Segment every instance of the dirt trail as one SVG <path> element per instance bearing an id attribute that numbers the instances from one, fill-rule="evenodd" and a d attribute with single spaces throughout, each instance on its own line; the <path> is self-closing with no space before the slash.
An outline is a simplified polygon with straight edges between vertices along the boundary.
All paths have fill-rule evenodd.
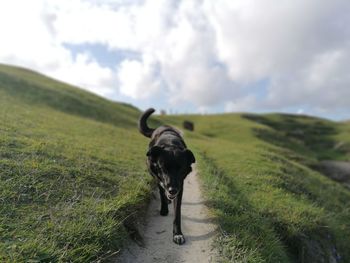
<path id="1" fill-rule="evenodd" d="M 142 247 L 133 242 L 123 252 L 116 262 L 131 263 L 155 263 L 166 262 L 170 263 L 187 262 L 214 262 L 215 253 L 210 246 L 216 234 L 216 226 L 212 223 L 200 192 L 198 177 L 194 170 L 185 180 L 182 210 L 182 230 L 186 239 L 186 243 L 180 246 L 173 243 L 172 238 L 173 204 L 169 205 L 169 215 L 165 217 L 159 215 L 160 201 L 158 191 L 156 197 L 152 200 L 147 213 L 146 222 L 140 231 L 144 239 L 144 246 Z"/>

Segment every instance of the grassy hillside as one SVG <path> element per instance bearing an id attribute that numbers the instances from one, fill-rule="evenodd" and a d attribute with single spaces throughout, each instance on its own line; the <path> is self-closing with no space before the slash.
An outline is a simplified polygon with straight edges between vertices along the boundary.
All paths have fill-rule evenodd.
<path id="1" fill-rule="evenodd" d="M 149 195 L 150 187 L 150 176 L 145 172 L 144 158 L 147 142 L 136 130 L 136 122 L 139 111 L 128 105 L 110 102 L 91 94 L 24 69 L 0 65 L 0 262 L 7 262 L 68 262 L 88 262 L 107 257 L 111 252 L 118 251 L 129 227 L 125 222 L 130 222 L 139 207 L 144 205 Z"/>
<path id="2" fill-rule="evenodd" d="M 208 203 L 216 217 L 221 230 L 217 245 L 223 262 L 350 262 L 350 192 L 345 187 L 310 168 L 322 159 L 350 160 L 350 144 L 349 125 L 309 117 L 274 114 L 266 115 L 250 115 L 226 114 L 228 115 L 163 117 L 164 121 L 180 126 L 184 119 L 194 121 L 196 131 L 187 133 L 189 145 L 195 149 L 199 165 L 200 175 L 203 182 Z"/>
<path id="3" fill-rule="evenodd" d="M 103 261 L 122 247 L 123 240 L 133 229 L 132 223 L 136 214 L 146 203 L 152 187 L 151 178 L 145 170 L 144 157 L 148 141 L 136 132 L 136 121 L 140 111 L 129 105 L 111 102 L 76 88 L 24 69 L 0 65 L 0 262 L 82 262 Z M 166 116 L 159 118 L 161 122 L 181 126 L 183 119 L 194 121 L 196 132 L 186 132 L 186 141 L 196 155 L 206 197 L 220 227 L 220 234 L 216 244 L 223 262 L 350 262 L 350 192 L 345 187 L 314 170 L 320 160 L 350 160 L 350 123 L 337 123 L 312 117 L 274 114 L 265 115 L 226 114 L 209 116 Z M 160 122 L 153 121 L 150 125 L 157 126 Z"/>

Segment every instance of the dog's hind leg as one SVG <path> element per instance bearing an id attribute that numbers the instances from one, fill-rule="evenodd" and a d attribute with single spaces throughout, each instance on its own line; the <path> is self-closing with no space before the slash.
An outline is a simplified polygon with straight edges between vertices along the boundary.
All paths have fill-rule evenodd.
<path id="1" fill-rule="evenodd" d="M 183 233 L 182 235 L 181 226 L 181 205 L 182 201 L 183 189 L 181 189 L 178 194 L 173 203 L 174 203 L 175 219 L 174 217 L 173 228 L 173 240 L 175 244 L 181 245 L 185 243 L 185 239 Z"/>
<path id="2" fill-rule="evenodd" d="M 168 209 L 168 200 L 165 194 L 165 190 L 158 184 L 159 191 L 160 195 L 161 204 L 160 215 L 164 216 L 168 215 L 169 210 Z"/>

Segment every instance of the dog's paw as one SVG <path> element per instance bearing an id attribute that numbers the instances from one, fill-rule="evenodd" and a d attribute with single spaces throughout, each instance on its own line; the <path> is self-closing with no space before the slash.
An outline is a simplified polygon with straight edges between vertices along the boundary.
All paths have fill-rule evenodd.
<path id="1" fill-rule="evenodd" d="M 179 245 L 181 245 L 185 243 L 185 239 L 183 234 L 178 234 L 180 235 L 174 235 L 173 238 L 173 242 Z"/>

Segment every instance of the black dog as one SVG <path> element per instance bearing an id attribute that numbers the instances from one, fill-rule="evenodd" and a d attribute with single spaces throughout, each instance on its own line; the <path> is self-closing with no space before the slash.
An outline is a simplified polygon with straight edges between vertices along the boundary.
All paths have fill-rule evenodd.
<path id="1" fill-rule="evenodd" d="M 150 173 L 157 181 L 160 194 L 161 206 L 160 215 L 165 216 L 168 214 L 168 205 L 173 199 L 175 215 L 173 226 L 173 242 L 180 245 L 186 242 L 181 230 L 181 206 L 183 191 L 183 182 L 187 175 L 192 171 L 191 164 L 195 162 L 195 158 L 192 152 L 187 149 L 186 145 L 179 132 L 175 129 L 169 126 L 162 126 L 156 129 L 149 128 L 147 124 L 147 119 L 155 110 L 150 108 L 141 115 L 139 122 L 139 131 L 145 136 L 151 138 L 151 140 L 147 154 L 147 165 Z"/>

